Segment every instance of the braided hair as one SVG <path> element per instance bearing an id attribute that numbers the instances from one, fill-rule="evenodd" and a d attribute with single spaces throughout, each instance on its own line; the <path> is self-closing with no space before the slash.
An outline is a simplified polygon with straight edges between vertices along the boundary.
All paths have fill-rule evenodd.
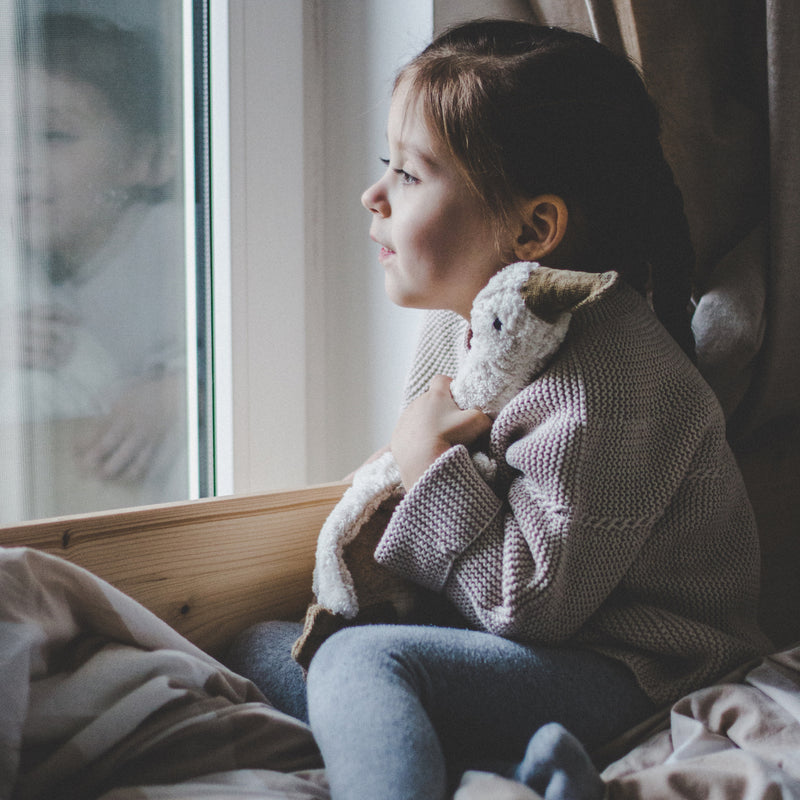
<path id="1" fill-rule="evenodd" d="M 438 37 L 400 72 L 396 83 L 406 82 L 432 134 L 454 158 L 466 180 L 497 221 L 498 233 L 511 224 L 519 200 L 549 193 L 560 196 L 569 208 L 571 233 L 577 228 L 576 268 L 596 273 L 614 268 L 643 295 L 651 291 L 655 314 L 686 353 L 695 358 L 689 311 L 694 257 L 681 195 L 661 147 L 659 114 L 635 66 L 589 37 L 566 30 L 507 20 L 478 20 L 454 27 Z"/>

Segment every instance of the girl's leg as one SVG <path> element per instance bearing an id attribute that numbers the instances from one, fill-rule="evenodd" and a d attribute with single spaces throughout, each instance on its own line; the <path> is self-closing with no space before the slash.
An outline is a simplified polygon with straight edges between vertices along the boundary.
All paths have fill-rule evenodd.
<path id="1" fill-rule="evenodd" d="M 274 621 L 257 624 L 241 633 L 234 641 L 224 660 L 229 668 L 252 681 L 276 708 L 304 722 L 308 722 L 305 676 L 303 670 L 291 657 L 291 647 L 302 631 L 302 623 Z"/>
<path id="2" fill-rule="evenodd" d="M 488 634 L 460 629 L 414 626 L 364 626 L 341 630 L 324 643 L 311 663 L 308 680 L 310 722 L 325 760 L 334 800 L 439 800 L 466 767 L 480 768 L 493 761 L 510 764 L 521 760 L 532 735 L 547 722 L 558 721 L 591 749 L 652 712 L 653 708 L 626 668 L 611 660 L 588 651 L 526 646 Z"/>

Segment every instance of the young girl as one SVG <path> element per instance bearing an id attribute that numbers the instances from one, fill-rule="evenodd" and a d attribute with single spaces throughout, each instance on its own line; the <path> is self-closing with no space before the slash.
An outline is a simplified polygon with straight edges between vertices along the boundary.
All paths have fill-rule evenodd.
<path id="1" fill-rule="evenodd" d="M 310 663 L 307 684 L 309 720 L 324 757 L 334 800 L 442 799 L 466 764 L 520 761 L 532 736 L 549 722 L 561 723 L 591 750 L 670 701 L 766 647 L 755 621 L 759 558 L 753 515 L 726 439 L 721 409 L 695 368 L 688 314 L 692 252 L 680 197 L 662 153 L 656 113 L 636 69 L 592 40 L 570 32 L 512 22 L 485 21 L 466 24 L 442 35 L 400 72 L 389 116 L 387 170 L 361 199 L 370 213 L 389 298 L 403 306 L 433 309 L 410 381 L 410 399 L 390 441 L 406 492 L 384 532 L 375 556 L 389 569 L 444 596 L 464 619 L 460 626 L 365 625 L 341 630 L 326 641 Z M 452 313 L 468 319 L 474 298 L 496 272 L 515 260 L 590 272 L 615 271 L 622 277 L 615 290 L 575 311 L 565 340 L 550 365 L 492 420 L 479 411 L 456 407 L 448 384 L 467 340 Z M 297 627 L 268 625 L 246 632 L 231 655 L 235 666 L 253 678 L 279 706 L 303 717 L 306 686 L 284 656 Z M 487 438 L 499 472 L 491 488 L 470 459 L 470 448 Z M 539 780 L 534 747 L 517 776 Z"/>

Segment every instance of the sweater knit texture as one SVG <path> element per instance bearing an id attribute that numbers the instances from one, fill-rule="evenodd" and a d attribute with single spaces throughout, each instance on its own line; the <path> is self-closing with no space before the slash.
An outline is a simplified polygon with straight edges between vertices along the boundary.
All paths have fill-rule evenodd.
<path id="1" fill-rule="evenodd" d="M 523 642 L 589 648 L 626 663 L 652 701 L 663 704 L 707 683 L 739 663 L 770 648 L 755 622 L 760 559 L 755 522 L 740 473 L 726 440 L 724 416 L 713 393 L 636 292 L 623 283 L 600 301 L 575 310 L 567 337 L 550 365 L 502 410 L 492 425 L 489 454 L 499 466 L 491 486 L 478 472 L 465 446 L 454 446 L 431 465 L 398 505 L 375 552 L 376 560 L 398 574 L 446 596 L 472 626 Z M 427 319 L 406 390 L 406 403 L 425 390 L 435 373 L 453 375 L 466 351 L 466 323 L 450 312 L 432 312 Z"/>

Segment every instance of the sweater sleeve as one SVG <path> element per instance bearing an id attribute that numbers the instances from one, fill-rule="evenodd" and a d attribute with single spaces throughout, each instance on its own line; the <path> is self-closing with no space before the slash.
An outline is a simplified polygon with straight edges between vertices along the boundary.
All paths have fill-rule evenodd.
<path id="1" fill-rule="evenodd" d="M 602 468 L 590 460 L 566 466 L 584 446 L 579 433 L 553 441 L 551 420 L 540 425 L 515 444 L 508 458 L 523 469 L 511 481 L 505 501 L 480 477 L 466 448 L 457 446 L 444 453 L 415 484 L 396 511 L 376 552 L 376 560 L 417 583 L 446 595 L 469 621 L 489 632 L 506 637 L 555 643 L 571 637 L 609 596 L 629 568 L 652 521 L 627 514 L 611 521 L 588 512 L 580 497 L 567 490 L 559 479 L 568 468 L 573 480 L 580 481 L 582 472 Z"/>

